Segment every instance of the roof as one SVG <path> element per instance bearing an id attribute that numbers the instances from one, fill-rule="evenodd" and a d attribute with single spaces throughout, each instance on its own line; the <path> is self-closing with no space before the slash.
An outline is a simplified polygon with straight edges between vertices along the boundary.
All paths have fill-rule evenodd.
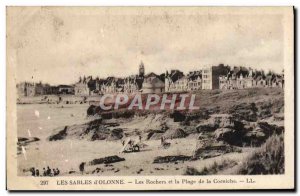
<path id="1" fill-rule="evenodd" d="M 144 81 L 143 85 L 142 85 L 143 87 L 141 88 L 163 88 L 165 85 L 163 81 L 162 81 L 158 78 L 154 78 L 151 80 Z"/>
<path id="2" fill-rule="evenodd" d="M 184 76 L 183 72 L 182 72 L 178 70 L 171 70 L 171 73 L 166 77 L 170 77 L 168 78 L 173 82 L 174 82 L 180 79 Z"/>
<path id="3" fill-rule="evenodd" d="M 148 73 L 146 76 L 145 74 L 145 78 L 154 77 L 158 77 L 158 75 L 153 72 Z"/>
<path id="4" fill-rule="evenodd" d="M 61 88 L 73 88 L 73 86 L 69 85 L 59 85 L 56 87 Z"/>

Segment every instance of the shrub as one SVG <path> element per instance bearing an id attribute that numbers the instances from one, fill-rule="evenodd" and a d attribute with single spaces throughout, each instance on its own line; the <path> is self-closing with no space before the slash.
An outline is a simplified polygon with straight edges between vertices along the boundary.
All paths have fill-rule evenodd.
<path id="1" fill-rule="evenodd" d="M 246 160 L 245 161 L 242 166 L 238 172 L 240 174 L 254 175 L 257 174 L 283 174 L 284 172 L 284 144 L 283 135 L 272 135 L 271 137 L 267 139 L 266 143 L 258 149 L 254 151 L 254 153 Z"/>
<path id="2" fill-rule="evenodd" d="M 216 174 L 221 171 L 228 168 L 234 167 L 237 163 L 236 161 L 232 160 L 225 159 L 219 163 L 218 164 L 215 160 L 214 162 L 211 166 L 207 167 L 206 166 L 201 170 L 200 171 L 192 167 L 187 167 L 187 168 L 184 174 L 187 175 L 212 175 Z"/>

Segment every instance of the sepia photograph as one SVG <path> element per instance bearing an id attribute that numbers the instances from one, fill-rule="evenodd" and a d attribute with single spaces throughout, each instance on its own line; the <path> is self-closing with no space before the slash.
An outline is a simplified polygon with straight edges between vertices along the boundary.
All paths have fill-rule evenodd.
<path id="1" fill-rule="evenodd" d="M 293 7 L 60 7 L 38 6 L 34 7 L 8 6 L 6 10 L 7 90 L 7 165 L 8 189 L 15 190 L 165 190 L 269 189 L 294 189 L 294 183 L 294 28 Z"/>

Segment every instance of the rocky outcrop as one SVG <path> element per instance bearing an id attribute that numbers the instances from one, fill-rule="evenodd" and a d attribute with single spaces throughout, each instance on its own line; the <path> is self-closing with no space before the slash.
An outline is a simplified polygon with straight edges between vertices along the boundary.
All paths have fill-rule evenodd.
<path id="1" fill-rule="evenodd" d="M 164 131 L 160 130 L 148 130 L 147 133 L 147 140 L 157 140 L 161 138 L 164 133 Z"/>
<path id="2" fill-rule="evenodd" d="M 124 135 L 123 129 L 119 128 L 113 128 L 115 127 L 119 125 L 120 124 L 114 123 L 105 123 L 100 119 L 96 119 L 91 121 L 90 122 L 79 125 L 66 126 L 62 129 L 58 129 L 56 134 L 51 135 L 48 139 L 49 141 L 53 141 L 62 140 L 67 138 L 80 139 L 86 139 L 91 141 L 100 140 L 108 140 L 110 141 L 122 139 Z"/>
<path id="3" fill-rule="evenodd" d="M 57 133 L 58 134 L 55 134 L 49 137 L 49 141 L 51 141 L 62 140 L 66 138 L 67 134 L 68 125 L 67 127 L 66 125 L 65 128 Z"/>
<path id="4" fill-rule="evenodd" d="M 215 139 L 218 141 L 223 141 L 227 143 L 227 144 L 241 146 L 243 142 L 242 140 L 242 136 L 241 131 L 238 131 L 234 129 L 230 128 L 218 128 L 214 133 Z"/>
<path id="5" fill-rule="evenodd" d="M 185 138 L 187 135 L 183 129 L 178 128 L 176 129 L 168 129 L 163 135 L 164 138 L 167 139 L 172 139 L 181 138 Z"/>
<path id="6" fill-rule="evenodd" d="M 275 125 L 271 125 L 266 122 L 260 122 L 256 123 L 251 126 L 248 131 L 246 131 L 242 137 L 244 143 L 251 146 L 259 146 L 266 142 L 267 139 L 274 134 L 279 135 L 283 133 L 284 129 L 283 127 L 279 127 Z"/>
<path id="7" fill-rule="evenodd" d="M 36 137 L 28 137 L 30 138 L 22 137 L 18 137 L 18 140 L 17 145 L 24 146 L 28 145 L 30 143 L 40 141 L 40 139 Z"/>
<path id="8" fill-rule="evenodd" d="M 191 156 L 179 155 L 175 155 L 173 156 L 161 156 L 155 157 L 154 161 L 152 162 L 155 163 L 167 163 L 174 162 L 183 161 L 187 161 L 191 160 Z"/>
<path id="9" fill-rule="evenodd" d="M 125 159 L 120 157 L 116 155 L 112 156 L 109 156 L 101 158 L 95 159 L 89 162 L 89 165 L 107 164 L 116 163 L 116 162 L 125 161 Z"/>
<path id="10" fill-rule="evenodd" d="M 215 142 L 217 141 L 210 139 L 206 139 L 208 140 L 202 140 L 198 141 L 197 147 L 196 147 L 193 158 L 196 159 L 200 158 L 201 159 L 205 159 L 213 157 L 220 156 L 220 155 L 232 152 L 241 152 L 241 150 L 237 147 L 226 144 L 222 142 Z"/>

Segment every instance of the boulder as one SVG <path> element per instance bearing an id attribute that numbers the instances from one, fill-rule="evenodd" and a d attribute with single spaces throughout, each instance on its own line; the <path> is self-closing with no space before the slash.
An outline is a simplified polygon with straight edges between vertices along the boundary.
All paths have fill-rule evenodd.
<path id="1" fill-rule="evenodd" d="M 236 145 L 240 146 L 242 143 L 242 137 L 241 132 L 231 128 L 218 128 L 214 133 L 214 135 L 217 141 L 223 141 L 231 145 Z"/>
<path id="2" fill-rule="evenodd" d="M 119 140 L 123 138 L 123 129 L 119 128 L 115 129 L 114 129 L 110 131 L 110 133 L 106 139 L 109 141 Z"/>
<path id="3" fill-rule="evenodd" d="M 210 123 L 217 127 L 234 127 L 234 122 L 232 116 L 228 114 L 213 114 L 209 120 Z"/>
<path id="4" fill-rule="evenodd" d="M 152 162 L 155 163 L 168 163 L 173 162 L 184 161 L 188 161 L 192 158 L 191 156 L 179 155 L 175 155 L 173 156 L 161 156 L 155 157 L 154 161 Z"/>
<path id="5" fill-rule="evenodd" d="M 51 141 L 62 140 L 66 138 L 67 134 L 67 132 L 68 126 L 65 126 L 63 130 L 59 131 L 58 133 L 53 135 L 49 137 L 49 141 Z"/>
<path id="6" fill-rule="evenodd" d="M 183 113 L 176 110 L 177 111 L 174 111 L 171 115 L 170 113 L 170 117 L 174 119 L 174 122 L 181 122 L 185 120 L 186 118 L 185 114 L 183 114 Z"/>
<path id="7" fill-rule="evenodd" d="M 90 105 L 88 109 L 87 110 L 87 116 L 92 116 L 96 114 L 95 112 L 96 106 L 94 105 Z"/>
<path id="8" fill-rule="evenodd" d="M 201 123 L 197 125 L 196 128 L 196 129 L 199 133 L 204 132 L 212 132 L 216 130 L 217 128 L 217 126 L 213 124 L 207 123 Z"/>
<path id="9" fill-rule="evenodd" d="M 215 140 L 209 139 L 204 139 L 198 141 L 196 148 L 194 152 L 193 159 L 199 159 L 197 158 L 204 159 L 211 158 L 213 157 L 220 156 L 220 155 L 232 152 L 241 152 L 241 150 L 237 147 L 232 146 L 224 143 L 222 142 L 216 142 Z"/>
<path id="10" fill-rule="evenodd" d="M 166 131 L 163 135 L 164 138 L 167 139 L 172 139 L 181 138 L 185 138 L 187 135 L 183 129 L 178 128 L 176 129 L 170 129 Z"/>
<path id="11" fill-rule="evenodd" d="M 114 163 L 116 162 L 125 161 L 125 159 L 120 157 L 116 155 L 113 156 L 109 156 L 101 158 L 95 159 L 89 162 L 89 165 L 106 164 Z"/>
<path id="12" fill-rule="evenodd" d="M 243 136 L 243 142 L 247 145 L 256 146 L 260 146 L 264 143 L 265 143 L 268 138 L 272 135 L 275 134 L 279 135 L 283 133 L 284 129 L 283 127 L 279 127 L 275 125 L 270 125 L 269 123 L 265 122 L 259 122 L 252 126 L 252 129 L 248 129 L 244 135 Z"/>
<path id="13" fill-rule="evenodd" d="M 30 143 L 35 142 L 41 140 L 39 138 L 35 137 L 31 137 L 27 138 L 23 137 L 18 137 L 18 140 L 17 145 L 24 146 L 28 145 Z"/>
<path id="14" fill-rule="evenodd" d="M 147 133 L 148 131 L 147 136 L 147 140 L 157 140 L 161 138 L 164 133 L 164 131 L 158 130 L 148 130 Z"/>

